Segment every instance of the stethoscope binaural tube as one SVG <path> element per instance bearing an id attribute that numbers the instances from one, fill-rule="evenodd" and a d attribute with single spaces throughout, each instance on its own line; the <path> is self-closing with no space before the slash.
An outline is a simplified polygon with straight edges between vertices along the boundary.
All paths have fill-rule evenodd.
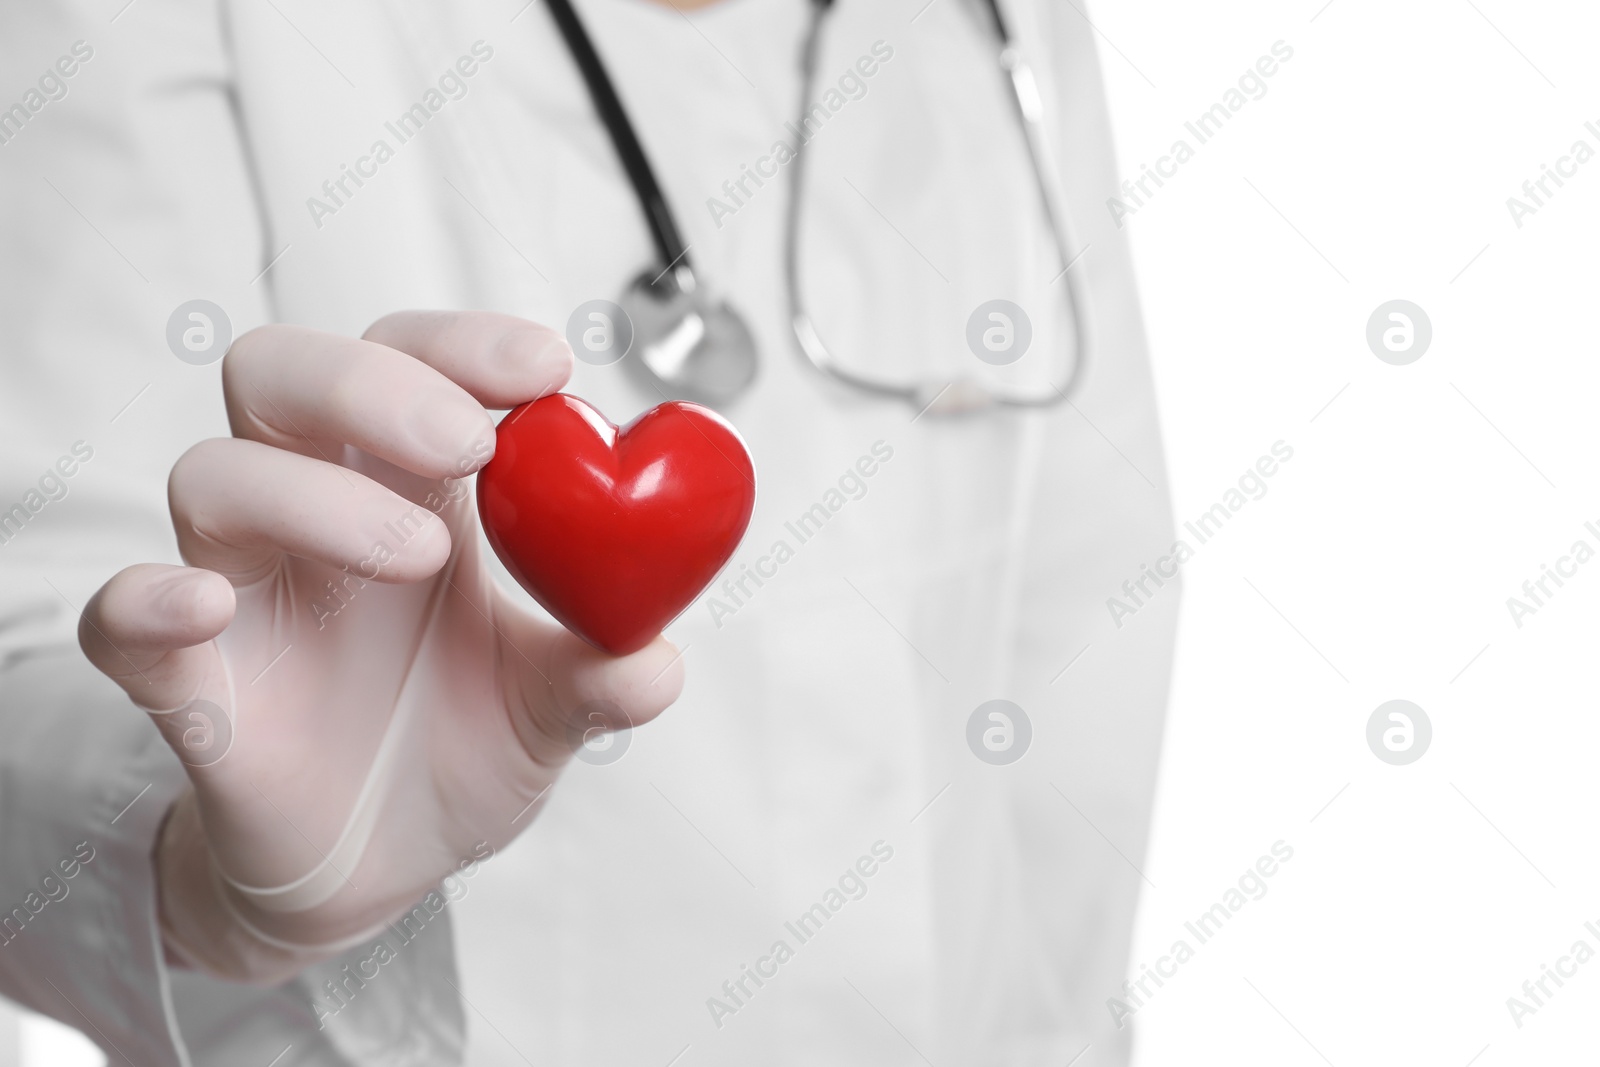
<path id="1" fill-rule="evenodd" d="M 1065 283 L 1073 327 L 1073 350 L 1061 381 L 1048 381 L 1049 392 L 1027 393 L 1001 391 L 968 378 L 925 382 L 909 385 L 873 380 L 841 368 L 805 309 L 799 282 L 799 224 L 806 176 L 804 152 L 798 154 L 791 167 L 791 192 L 785 228 L 785 277 L 793 333 L 803 356 L 817 370 L 860 391 L 905 400 L 928 414 L 954 414 L 998 405 L 1010 407 L 1050 407 L 1067 401 L 1083 382 L 1089 347 L 1089 328 L 1084 311 L 1088 298 L 1072 268 L 1083 253 L 1073 254 L 1065 213 L 1057 199 L 1054 174 L 1043 133 L 1043 108 L 1033 73 L 1014 44 L 998 0 L 984 0 L 1000 47 L 998 58 L 1024 138 L 1034 179 L 1063 268 L 1056 279 Z M 802 77 L 800 108 L 805 109 L 815 84 L 821 23 L 833 0 L 812 0 L 813 14 L 801 55 Z"/>

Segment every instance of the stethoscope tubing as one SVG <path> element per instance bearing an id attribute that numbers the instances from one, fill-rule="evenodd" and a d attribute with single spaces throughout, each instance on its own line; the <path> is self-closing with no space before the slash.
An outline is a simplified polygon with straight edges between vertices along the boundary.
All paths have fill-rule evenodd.
<path id="1" fill-rule="evenodd" d="M 1053 283 L 1064 280 L 1072 320 L 1073 349 L 1064 381 L 1050 381 L 1050 394 L 1009 393 L 961 379 L 942 384 L 924 382 L 906 386 L 871 379 L 841 368 L 806 310 L 799 282 L 800 215 L 806 179 L 805 151 L 798 151 L 791 168 L 790 193 L 785 222 L 785 285 L 793 333 L 803 356 L 818 372 L 865 393 L 906 400 L 928 411 L 949 395 L 941 410 L 954 411 L 996 404 L 1011 407 L 1048 407 L 1067 401 L 1083 380 L 1090 344 L 1090 331 L 1085 312 L 1088 297 L 1073 269 L 1082 253 L 1072 256 L 1073 241 L 1056 190 L 1042 123 L 1042 107 L 1033 73 L 1014 44 L 999 0 L 984 0 L 999 46 L 998 59 L 1023 136 L 1038 194 L 1063 268 Z M 609 134 L 647 222 L 664 276 L 671 270 L 680 289 L 690 292 L 696 285 L 686 245 L 636 133 L 598 52 L 569 0 L 546 0 L 547 6 L 585 82 L 597 112 Z M 815 88 L 822 23 L 834 0 L 812 0 L 812 17 L 802 49 L 801 110 Z"/>
<path id="2" fill-rule="evenodd" d="M 995 404 L 1008 407 L 1045 408 L 1067 402 L 1083 381 L 1089 347 L 1089 328 L 1084 311 L 1087 301 L 1082 284 L 1072 271 L 1081 255 L 1073 256 L 1071 236 L 1055 192 L 1055 179 L 1042 128 L 1042 106 L 1032 72 L 1013 42 L 999 0 L 985 0 L 999 45 L 998 59 L 1022 133 L 1036 186 L 1063 268 L 1055 281 L 1065 282 L 1071 314 L 1074 344 L 1070 368 L 1063 382 L 1050 382 L 1051 393 L 1038 395 L 999 393 L 987 387 L 978 392 L 969 391 L 952 402 L 951 410 Z M 792 164 L 789 205 L 785 226 L 785 278 L 793 332 L 802 354 L 815 369 L 858 390 L 907 401 L 924 410 L 939 402 L 945 392 L 961 386 L 956 379 L 942 385 L 926 382 L 908 386 L 873 380 L 840 368 L 804 306 L 799 279 L 799 225 L 805 180 L 805 154 L 802 150 Z M 799 107 L 804 111 L 814 89 L 822 20 L 834 0 L 813 0 L 813 16 L 802 50 L 802 78 Z"/>
<path id="3" fill-rule="evenodd" d="M 613 143 L 645 216 L 663 270 L 678 266 L 689 267 L 688 250 L 632 124 L 600 57 L 580 18 L 568 0 L 546 0 L 546 4 L 585 82 L 594 105 Z"/>

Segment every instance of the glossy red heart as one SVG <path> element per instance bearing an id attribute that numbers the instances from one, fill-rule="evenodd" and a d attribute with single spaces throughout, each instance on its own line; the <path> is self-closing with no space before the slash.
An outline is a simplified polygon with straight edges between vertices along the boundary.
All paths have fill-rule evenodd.
<path id="1" fill-rule="evenodd" d="M 581 398 L 556 394 L 516 407 L 498 426 L 495 456 L 478 475 L 478 506 L 490 545 L 527 592 L 569 630 L 600 649 L 619 656 L 641 648 L 684 610 L 725 564 L 741 540 L 754 508 L 754 466 L 739 434 L 715 412 L 690 402 L 665 402 L 619 429 Z"/>

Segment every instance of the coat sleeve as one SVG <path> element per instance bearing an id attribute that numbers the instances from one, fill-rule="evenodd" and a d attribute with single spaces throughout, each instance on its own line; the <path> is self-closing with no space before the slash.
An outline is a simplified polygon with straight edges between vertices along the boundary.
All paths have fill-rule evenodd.
<path id="1" fill-rule="evenodd" d="M 373 945 L 319 966 L 277 990 L 253 989 L 166 967 L 160 945 L 151 852 L 162 818 L 184 783 L 181 767 L 143 714 L 83 660 L 74 640 L 79 611 L 93 590 L 123 566 L 145 561 L 179 561 L 165 506 L 166 473 L 185 448 L 202 438 L 227 434 L 218 363 L 169 342 L 169 324 L 189 301 L 207 300 L 223 311 L 212 323 L 215 347 L 270 318 L 273 260 L 281 251 L 262 220 L 246 130 L 239 120 L 225 9 L 212 0 L 65 0 L 0 8 L 0 223 L 0 644 L 0 994 L 81 1030 L 105 1050 L 109 1064 L 148 1067 L 234 1063 L 324 1064 L 457 1062 L 463 1033 L 447 916 L 367 984 L 345 971 L 365 967 Z M 361 992 L 331 1023 L 328 988 Z"/>
<path id="2" fill-rule="evenodd" d="M 224 30 L 213 4 L 145 0 L 129 5 L 83 1 L 0 8 L 0 68 L 7 72 L 0 109 L 0 352 L 4 352 L 0 415 L 0 993 L 87 1033 L 114 1064 L 187 1065 L 156 925 L 151 843 L 184 775 L 145 717 L 81 658 L 75 640 L 78 610 L 99 584 L 127 563 L 176 558 L 164 506 L 166 472 L 187 443 L 225 431 L 216 368 L 180 361 L 166 345 L 166 322 L 177 305 L 202 297 L 227 309 L 234 333 L 265 318 L 266 286 L 255 283 L 265 245 L 230 100 Z"/>
<path id="3" fill-rule="evenodd" d="M 166 967 L 158 934 L 152 844 L 185 774 L 148 719 L 77 653 L 77 609 L 117 570 L 140 561 L 180 561 L 165 506 L 167 470 L 197 440 L 227 434 L 219 364 L 170 341 L 170 324 L 195 325 L 177 311 L 194 300 L 216 305 L 212 354 L 272 315 L 272 263 L 286 251 L 263 220 L 247 124 L 240 117 L 228 8 L 212 0 L 64 0 L 0 8 L 0 69 L 10 73 L 0 96 L 0 516 L 0 993 L 86 1033 L 116 1066 L 177 1067 L 275 1062 L 280 1067 L 451 1064 L 460 1060 L 464 1031 L 448 912 L 386 953 L 366 943 L 273 989 L 257 989 Z"/>
<path id="4" fill-rule="evenodd" d="M 99 678 L 74 650 L 62 649 L 15 660 L 0 676 L 0 727 L 7 741 L 0 751 L 0 909 L 0 992 L 29 1007 L 79 1029 L 102 1047 L 112 1065 L 127 1061 L 159 1067 L 188 1063 L 179 1038 L 155 920 L 155 889 L 149 848 L 168 805 L 181 787 L 183 775 L 165 745 L 115 686 Z"/>

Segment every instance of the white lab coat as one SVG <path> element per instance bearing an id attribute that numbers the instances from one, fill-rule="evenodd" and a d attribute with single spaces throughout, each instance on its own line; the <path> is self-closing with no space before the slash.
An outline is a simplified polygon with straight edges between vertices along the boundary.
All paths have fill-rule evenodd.
<path id="1" fill-rule="evenodd" d="M 706 278 L 746 313 L 764 357 L 757 387 L 727 411 L 754 452 L 761 497 L 735 572 L 787 537 L 795 554 L 763 585 L 697 602 L 670 630 L 689 668 L 683 699 L 611 765 L 572 764 L 532 829 L 464 882 L 466 893 L 327 1016 L 322 983 L 370 946 L 273 991 L 239 988 L 165 966 L 155 925 L 150 842 L 183 776 L 145 718 L 76 654 L 75 611 L 102 580 L 131 562 L 177 559 L 162 497 L 166 470 L 194 440 L 226 433 L 216 368 L 181 364 L 164 343 L 168 314 L 194 297 L 225 307 L 235 334 L 270 319 L 354 334 L 386 311 L 409 307 L 493 308 L 560 326 L 582 301 L 613 297 L 652 256 L 637 205 L 541 3 L 341 3 L 80 0 L 13 10 L 0 33 L 7 94 L 84 41 L 93 53 L 0 149 L 0 511 L 19 501 L 79 441 L 93 453 L 0 549 L 0 911 L 23 906 L 27 923 L 0 947 L 0 992 L 88 1032 L 117 1064 L 911 1064 L 1123 1064 L 1130 1046 L 1104 1005 L 1122 981 L 1150 809 L 1178 595 L 1171 582 L 1118 627 L 1105 602 L 1172 543 L 1154 404 L 1127 247 L 1105 211 L 1115 172 L 1091 29 L 1071 4 L 1018 0 L 1005 5 L 1041 80 L 1092 307 L 1097 353 L 1075 406 L 947 421 L 833 386 L 799 362 L 789 336 L 780 278 L 785 179 L 749 186 L 731 216 L 706 203 L 782 138 L 797 103 L 801 0 L 733 0 L 692 16 L 632 0 L 581 3 Z M 961 338 L 970 309 L 996 295 L 1033 308 L 1039 357 L 1061 351 L 1046 283 L 1055 268 L 976 3 L 842 0 L 819 62 L 819 94 L 881 40 L 895 52 L 816 142 L 806 268 L 820 322 L 860 366 L 936 374 L 976 366 Z M 981 763 L 965 742 L 972 709 L 994 697 L 1016 701 L 1032 720 L 1031 750 L 1010 767 Z M 403 146 L 386 128 L 480 40 L 493 53 Z M 784 532 L 879 441 L 893 456 L 803 545 Z M 580 365 L 571 387 L 619 422 L 654 403 L 613 368 Z M 866 888 L 802 943 L 788 928 L 881 841 Z M 329 215 L 307 205 L 382 138 L 395 152 Z M 35 914 L 30 894 L 83 842 L 94 852 Z M 761 963 L 784 940 L 793 958 Z"/>

